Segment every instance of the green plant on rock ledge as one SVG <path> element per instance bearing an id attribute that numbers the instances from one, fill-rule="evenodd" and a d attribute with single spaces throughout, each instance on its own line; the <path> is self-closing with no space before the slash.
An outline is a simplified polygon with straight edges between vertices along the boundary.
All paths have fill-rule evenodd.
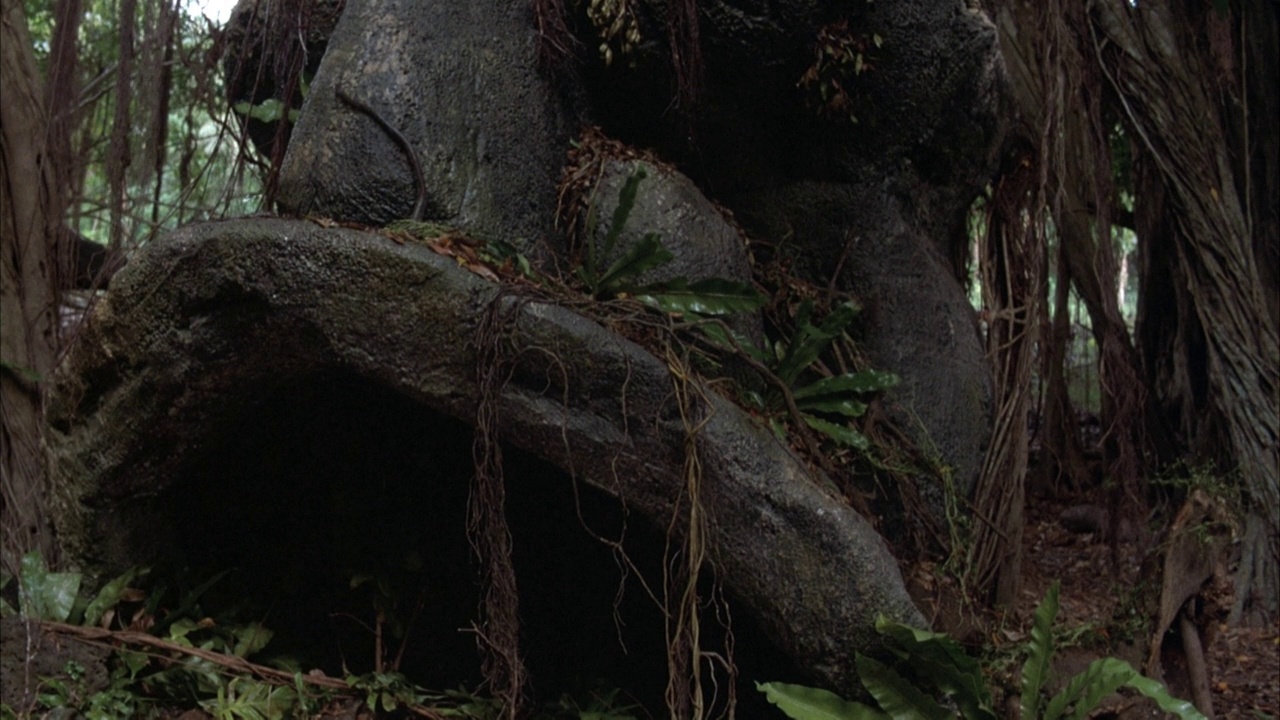
<path id="1" fill-rule="evenodd" d="M 862 416 L 868 407 L 861 398 L 894 386 L 900 382 L 898 376 L 889 372 L 873 370 L 835 374 L 806 383 L 802 378 L 834 341 L 845 333 L 860 309 L 851 301 L 838 306 L 819 323 L 812 322 L 812 304 L 807 301 L 800 306 L 791 335 L 772 344 L 768 350 L 757 349 L 751 341 L 722 325 L 708 324 L 703 329 L 716 345 L 735 348 L 747 355 L 772 382 L 764 393 L 747 392 L 749 405 L 770 418 L 771 427 L 779 437 L 786 435 L 781 413 L 793 407 L 799 421 L 840 445 L 863 451 L 869 450 L 869 443 L 865 436 L 847 425 L 847 421 Z"/>
<path id="2" fill-rule="evenodd" d="M 596 243 L 597 209 L 594 203 L 588 210 L 582 261 L 574 273 L 591 296 L 601 300 L 629 296 L 658 311 L 687 319 L 716 348 L 739 354 L 763 376 L 769 386 L 765 392 L 748 391 L 745 398 L 749 406 L 767 417 L 776 435 L 785 436 L 784 410 L 795 421 L 843 446 L 864 452 L 870 447 L 867 439 L 847 422 L 866 413 L 865 396 L 896 385 L 900 379 L 892 373 L 872 370 L 837 374 L 801 384 L 802 378 L 836 339 L 844 335 L 860 310 L 854 302 L 841 303 L 820 322 L 812 322 L 812 302 L 801 303 L 791 335 L 764 350 L 717 318 L 759 310 L 766 300 L 754 287 L 716 277 L 690 282 L 682 278 L 642 285 L 636 278 L 674 258 L 656 233 L 649 233 L 606 268 L 603 259 L 611 256 L 635 206 L 639 185 L 647 176 L 641 168 L 624 181 L 609 227 L 600 242 Z"/>
<path id="3" fill-rule="evenodd" d="M 818 688 L 778 683 L 757 684 L 758 688 L 789 717 L 798 720 L 878 720 L 882 718 L 937 720 L 960 717 L 969 720 L 997 720 L 981 666 L 950 637 L 880 619 L 876 629 L 884 636 L 887 648 L 896 659 L 890 665 L 857 653 L 856 661 L 861 683 L 877 704 L 873 707 Z M 1049 699 L 1043 695 L 1055 646 L 1052 625 L 1057 613 L 1059 589 L 1055 582 L 1036 611 L 1022 671 L 1019 716 L 1025 720 L 1084 719 L 1102 700 L 1126 686 L 1155 701 L 1161 710 L 1186 720 L 1203 720 L 1204 716 L 1189 703 L 1172 697 L 1163 685 L 1140 674 L 1122 659 L 1108 658 L 1097 659 Z"/>
<path id="4" fill-rule="evenodd" d="M 691 282 L 683 278 L 651 283 L 639 283 L 638 277 L 648 271 L 670 262 L 674 256 L 663 244 L 658 233 L 650 232 L 608 267 L 602 267 L 605 258 L 611 256 L 634 208 L 640 183 L 648 176 L 642 168 L 627 178 L 619 193 L 619 201 L 613 212 L 610 226 L 597 248 L 594 236 L 598 221 L 594 203 L 588 211 L 582 264 L 576 269 L 576 275 L 593 297 L 603 300 L 627 295 L 659 311 L 678 315 L 723 316 L 759 310 L 765 299 L 750 286 L 720 278 L 709 278 Z"/>

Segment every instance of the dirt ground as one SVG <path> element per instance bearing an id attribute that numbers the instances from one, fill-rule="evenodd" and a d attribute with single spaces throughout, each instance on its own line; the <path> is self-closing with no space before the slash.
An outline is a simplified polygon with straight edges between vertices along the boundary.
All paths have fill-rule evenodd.
<path id="1" fill-rule="evenodd" d="M 976 652 L 996 648 L 983 665 L 997 668 L 992 685 L 1014 693 L 1033 614 L 1054 580 L 1060 582 L 1060 606 L 1056 622 L 1055 689 L 1098 657 L 1117 656 L 1142 669 L 1145 659 L 1141 650 L 1151 623 L 1132 610 L 1139 573 L 1140 544 L 1122 544 L 1121 570 L 1113 572 L 1108 545 L 1092 534 L 1069 531 L 1060 520 L 1064 505 L 1032 498 L 1027 507 L 1020 599 L 1012 612 L 975 622 L 956 615 L 950 605 L 959 594 L 955 588 L 920 588 L 921 583 L 937 582 L 936 568 L 921 566 L 908 573 L 909 582 L 935 599 L 934 628 L 948 630 Z M 1232 629 L 1214 621 L 1205 628 L 1207 665 L 1214 717 L 1235 720 L 1280 720 L 1280 627 Z M 1124 719 L 1161 717 L 1154 705 L 1140 697 L 1121 695 L 1101 705 L 1091 717 Z M 1163 679 L 1177 697 L 1191 699 L 1190 687 L 1177 651 L 1165 655 Z M 355 701 L 337 701 L 322 717 L 352 720 L 363 718 Z M 0 623 L 5 647 L 22 647 L 24 631 L 12 622 Z M 66 657 L 51 655 L 47 669 L 36 668 L 35 674 L 53 674 L 66 663 Z M 3 685 L 18 679 L 24 674 L 13 666 L 3 668 Z M 183 720 L 211 717 L 198 710 L 182 715 Z M 1015 706 L 1005 705 L 1007 717 L 1017 717 Z M 60 648 L 81 649 L 77 643 L 60 643 Z M 13 700 L 21 708 L 31 701 Z M 1165 644 L 1179 646 L 1173 637 Z M 84 666 L 96 665 L 86 658 Z"/>
<path id="2" fill-rule="evenodd" d="M 1026 631 L 1035 609 L 1055 579 L 1061 582 L 1059 615 L 1056 627 L 1065 647 L 1059 651 L 1062 674 L 1073 674 L 1094 658 L 1111 654 L 1127 660 L 1140 670 L 1144 661 L 1131 642 L 1150 626 L 1130 611 L 1132 590 L 1139 578 L 1139 547 L 1134 543 L 1123 543 L 1120 573 L 1113 572 L 1108 545 L 1095 535 L 1070 532 L 1058 521 L 1064 506 L 1034 498 L 1028 502 L 1028 521 L 1024 537 L 1023 584 L 1015 617 L 1006 623 L 1014 637 Z M 1280 627 L 1232 629 L 1213 621 L 1205 630 L 1205 653 L 1215 717 L 1259 719 L 1280 717 Z M 1190 699 L 1190 689 L 1179 652 L 1165 653 L 1165 681 L 1179 698 Z M 1111 716 L 1112 712 L 1131 718 L 1138 707 L 1154 708 L 1149 702 L 1130 699 L 1107 705 L 1096 717 Z M 1181 647 L 1175 638 L 1165 644 Z"/>

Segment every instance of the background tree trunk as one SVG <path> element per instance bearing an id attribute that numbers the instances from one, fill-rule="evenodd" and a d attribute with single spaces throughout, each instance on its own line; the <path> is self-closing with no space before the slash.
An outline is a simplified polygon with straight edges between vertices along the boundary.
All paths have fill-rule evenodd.
<path id="1" fill-rule="evenodd" d="M 1143 333 L 1154 346 L 1144 347 L 1149 368 L 1170 362 L 1183 364 L 1179 382 L 1154 385 L 1163 406 L 1186 406 L 1189 392 L 1202 420 L 1181 425 L 1192 433 L 1184 440 L 1189 449 L 1239 478 L 1247 509 L 1244 555 L 1237 579 L 1237 601 L 1231 617 L 1234 622 L 1271 623 L 1277 618 L 1280 582 L 1280 471 L 1277 467 L 1277 438 L 1280 433 L 1276 394 L 1280 387 L 1280 343 L 1270 312 L 1254 246 L 1274 247 L 1275 238 L 1255 240 L 1252 215 L 1250 152 L 1231 153 L 1228 129 L 1229 114 L 1219 108 L 1232 100 L 1217 90 L 1221 80 L 1212 69 L 1215 22 L 1245 29 L 1225 11 L 1194 11 L 1173 5 L 1143 3 L 1140 7 L 1099 4 L 1094 41 L 1101 64 L 1137 141 L 1142 178 L 1135 204 L 1163 208 L 1172 221 L 1166 222 L 1148 207 L 1141 211 L 1138 234 L 1147 243 L 1148 269 L 1168 269 L 1175 306 L 1184 312 L 1174 341 Z M 1170 310 L 1145 303 L 1142 323 Z M 1276 58 L 1244 56 L 1250 62 L 1276 64 Z M 1274 29 L 1275 11 L 1266 18 Z M 1245 165 L 1239 173 L 1232 163 Z"/>
<path id="2" fill-rule="evenodd" d="M 1101 396 L 1104 473 L 1114 489 L 1108 503 L 1118 511 L 1110 513 L 1113 560 L 1118 560 L 1115 543 L 1118 527 L 1126 517 L 1135 521 L 1145 514 L 1143 404 L 1146 393 L 1135 350 L 1117 299 L 1117 266 L 1112 246 L 1111 207 L 1117 206 L 1110 143 L 1114 121 L 1102 79 L 1097 75 L 1087 34 L 1088 20 L 1083 4 L 1071 0 L 1042 3 L 1001 2 L 993 7 L 1016 101 L 1022 117 L 1024 137 L 1037 146 L 1045 159 L 1044 196 L 1052 213 L 1053 231 L 1058 243 L 1058 277 L 1068 277 L 1087 310 L 1099 353 L 1098 374 Z M 1049 438 L 1064 438 L 1077 431 L 1075 413 L 1058 411 L 1046 415 L 1044 433 Z M 1052 361 L 1067 362 L 1064 352 Z"/>
<path id="3" fill-rule="evenodd" d="M 1180 3 L 1060 0 L 1048 5 L 1001 0 L 992 4 L 1016 98 L 1030 137 L 1055 146 L 1050 158 L 1055 177 L 1054 221 L 1074 284 L 1089 311 L 1099 348 L 1107 472 L 1125 488 L 1129 501 L 1139 499 L 1142 451 L 1148 442 L 1138 411 L 1145 406 L 1162 460 L 1201 460 L 1238 479 L 1246 507 L 1246 552 L 1239 574 L 1233 620 L 1275 621 L 1280 593 L 1280 481 L 1277 477 L 1277 392 L 1280 382 L 1277 214 L 1278 169 L 1275 88 L 1280 76 L 1276 3 Z M 1135 224 L 1143 260 L 1136 346 L 1118 312 L 1109 230 L 1115 172 L 1109 147 L 1118 125 L 1133 144 Z M 1082 103 L 1083 112 L 1067 112 L 1071 97 Z"/>
<path id="4" fill-rule="evenodd" d="M 1020 153 L 1009 161 L 989 202 L 984 235 L 980 242 L 983 305 L 988 319 L 986 338 L 987 354 L 993 369 L 996 408 L 991 439 L 975 486 L 973 502 L 975 516 L 965 580 L 979 596 L 1002 607 L 1012 607 L 1019 595 L 1028 451 L 1027 423 L 1038 326 L 1044 294 L 1044 220 L 1022 212 L 1029 198 L 1037 196 L 1041 184 L 1040 163 Z M 1036 202 L 1043 212 L 1043 200 Z"/>
<path id="5" fill-rule="evenodd" d="M 1043 324 L 1050 329 L 1040 335 L 1041 377 L 1045 379 L 1041 410 L 1042 416 L 1038 434 L 1041 450 L 1039 469 L 1039 484 L 1042 489 L 1050 490 L 1055 497 L 1076 497 L 1084 490 L 1089 474 L 1079 431 L 1079 423 L 1070 400 L 1065 367 L 1069 361 L 1071 339 L 1070 310 L 1069 303 L 1071 278 L 1066 266 L 1062 247 L 1059 243 L 1053 303 L 1048 305 L 1053 318 L 1044 317 Z"/>
<path id="6" fill-rule="evenodd" d="M 50 563 L 57 563 L 57 547 L 46 511 L 48 468 L 43 438 L 43 384 L 54 366 L 57 343 L 57 295 L 54 282 L 57 236 L 62 230 L 62 202 L 47 141 L 44 94 L 21 1 L 0 0 L 0 75 L 3 79 L 4 101 L 0 105 L 0 178 L 3 182 L 0 199 L 0 323 L 5 331 L 0 335 L 0 485 L 2 489 L 3 565 L 15 575 L 22 553 L 39 549 Z"/>

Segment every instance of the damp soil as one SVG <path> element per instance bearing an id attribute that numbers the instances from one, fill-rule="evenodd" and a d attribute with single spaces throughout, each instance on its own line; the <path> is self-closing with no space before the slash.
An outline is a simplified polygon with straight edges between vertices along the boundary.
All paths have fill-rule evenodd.
<path id="1" fill-rule="evenodd" d="M 1097 658 L 1114 656 L 1142 669 L 1151 623 L 1136 609 L 1144 576 L 1142 568 L 1143 542 L 1130 540 L 1119 543 L 1119 567 L 1112 562 L 1110 546 L 1097 534 L 1068 529 L 1059 518 L 1078 503 L 1029 498 L 1024 531 L 1021 588 L 1016 606 L 1006 613 L 976 615 L 953 605 L 960 590 L 939 577 L 936 567 L 925 563 L 907 572 L 914 593 L 933 615 L 934 625 L 960 638 L 975 653 L 984 654 L 992 671 L 991 684 L 1008 699 L 1005 717 L 1016 717 L 1017 678 L 1023 657 L 1017 653 L 1026 644 L 1034 613 L 1055 580 L 1060 583 L 1059 609 L 1054 631 L 1058 642 L 1051 688 L 1059 686 Z M 1260 628 L 1232 628 L 1217 620 L 1206 620 L 1200 624 L 1215 718 L 1259 720 L 1280 718 L 1280 625 Z M 1162 656 L 1163 680 L 1175 696 L 1190 700 L 1191 690 L 1178 638 L 1169 633 Z M 1102 704 L 1090 717 L 1123 718 L 1164 717 L 1149 700 L 1121 693 Z"/>

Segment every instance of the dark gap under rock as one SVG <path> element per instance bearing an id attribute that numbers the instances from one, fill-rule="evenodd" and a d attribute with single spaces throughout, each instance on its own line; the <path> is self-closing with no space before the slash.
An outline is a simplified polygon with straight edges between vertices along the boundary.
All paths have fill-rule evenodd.
<path id="1" fill-rule="evenodd" d="M 203 596 L 202 611 L 233 613 L 237 622 L 261 621 L 276 634 L 262 657 L 289 655 L 330 675 L 373 671 L 375 599 L 382 581 L 395 617 L 407 620 L 418 597 L 424 605 L 411 629 L 401 669 L 412 682 L 435 689 L 474 687 L 481 680 L 474 634 L 479 590 L 475 560 L 466 537 L 466 506 L 472 474 L 472 429 L 355 374 L 326 371 L 285 384 L 248 401 L 208 437 L 158 503 L 175 535 L 170 561 L 196 584 L 224 570 L 232 570 Z M 625 551 L 655 592 L 661 592 L 662 535 L 604 492 L 573 481 L 565 472 L 528 454 L 508 449 L 504 455 L 508 518 L 512 532 L 522 620 L 522 642 L 536 703 L 555 701 L 563 692 L 585 699 L 592 688 L 618 688 L 653 712 L 661 711 L 667 666 L 661 615 L 634 574 L 625 578 L 613 550 L 582 527 L 611 540 L 625 535 Z M 796 678 L 795 669 L 741 613 L 732 616 L 741 711 L 761 703 L 752 681 Z M 706 649 L 721 651 L 724 634 L 709 612 L 703 622 Z M 719 699 L 727 697 L 726 675 L 720 671 Z M 353 590 L 352 579 L 372 576 Z"/>

